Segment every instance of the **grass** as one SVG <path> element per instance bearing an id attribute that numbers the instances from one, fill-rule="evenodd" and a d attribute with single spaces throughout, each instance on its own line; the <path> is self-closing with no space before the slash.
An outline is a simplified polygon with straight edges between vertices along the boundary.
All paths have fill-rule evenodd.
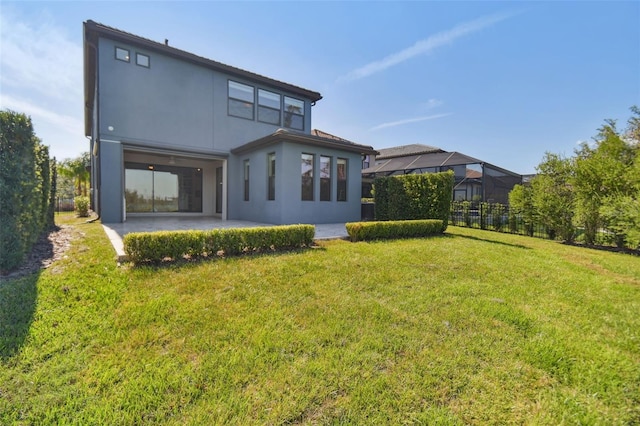
<path id="1" fill-rule="evenodd" d="M 441 237 L 369 243 L 323 242 L 318 248 L 305 251 L 160 267 L 117 267 L 112 250 L 99 224 L 84 224 L 68 215 L 58 219 L 73 225 L 78 237 L 67 257 L 41 273 L 0 283 L 0 423 L 7 424 L 438 424 L 640 424 L 640 260 L 634 256 L 590 250 L 532 238 L 452 227 Z"/>

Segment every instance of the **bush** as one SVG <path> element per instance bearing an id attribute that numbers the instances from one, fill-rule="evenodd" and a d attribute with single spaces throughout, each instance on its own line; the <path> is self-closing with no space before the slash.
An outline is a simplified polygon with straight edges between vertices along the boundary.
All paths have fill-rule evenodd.
<path id="1" fill-rule="evenodd" d="M 404 175 L 399 176 L 379 177 L 374 180 L 375 212 L 375 219 L 379 221 L 394 220 L 406 220 L 437 219 L 441 220 L 441 232 L 445 231 L 448 224 L 453 190 L 454 176 L 452 170 L 448 172 Z"/>
<path id="2" fill-rule="evenodd" d="M 443 233 L 442 226 L 442 221 L 438 219 L 427 219 L 425 220 L 389 221 L 365 222 L 352 222 L 345 225 L 349 236 L 352 242 L 373 240 L 403 238 L 411 238 L 431 236 Z"/>
<path id="3" fill-rule="evenodd" d="M 0 270 L 4 271 L 13 269 L 21 263 L 24 256 L 43 232 L 52 225 L 52 208 L 49 204 L 55 197 L 55 186 L 50 185 L 52 173 L 48 150 L 35 135 L 30 118 L 23 114 L 5 110 L 0 112 L 0 251 Z"/>
<path id="4" fill-rule="evenodd" d="M 90 201 L 89 197 L 83 196 L 78 196 L 74 198 L 74 210 L 78 217 L 89 217 L 89 211 Z"/>
<path id="5" fill-rule="evenodd" d="M 130 260 L 135 263 L 150 262 L 159 262 L 167 259 L 178 260 L 187 256 L 191 258 L 206 257 L 231 256 L 248 253 L 284 250 L 311 246 L 315 231 L 314 225 L 286 225 L 282 226 L 247 228 L 219 229 L 204 231 L 168 231 L 132 233 L 125 235 L 123 240 L 125 252 Z"/>

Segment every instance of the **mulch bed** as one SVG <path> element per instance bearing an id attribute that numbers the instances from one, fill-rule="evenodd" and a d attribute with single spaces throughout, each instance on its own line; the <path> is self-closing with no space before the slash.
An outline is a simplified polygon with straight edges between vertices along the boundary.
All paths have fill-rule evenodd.
<path id="1" fill-rule="evenodd" d="M 20 266 L 8 272 L 0 272 L 0 278 L 4 279 L 21 277 L 49 267 L 55 261 L 63 258 L 75 235 L 71 226 L 63 225 L 57 226 L 47 233 L 42 235 L 34 245 L 31 251 Z"/>

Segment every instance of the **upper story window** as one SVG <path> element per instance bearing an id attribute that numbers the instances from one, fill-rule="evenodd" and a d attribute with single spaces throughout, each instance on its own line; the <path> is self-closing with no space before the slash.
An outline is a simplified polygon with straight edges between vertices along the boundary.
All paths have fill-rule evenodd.
<path id="1" fill-rule="evenodd" d="M 251 86 L 229 80 L 228 83 L 228 114 L 234 116 L 254 120 L 254 110 L 255 88 Z"/>
<path id="2" fill-rule="evenodd" d="M 150 56 L 146 55 L 136 52 L 136 65 L 137 65 L 148 68 L 150 67 Z"/>
<path id="3" fill-rule="evenodd" d="M 115 58 L 122 61 L 126 62 L 130 62 L 130 51 L 119 47 L 115 47 Z"/>
<path id="4" fill-rule="evenodd" d="M 258 121 L 278 125 L 280 125 L 281 99 L 281 95 L 276 93 L 261 89 L 258 89 Z"/>
<path id="5" fill-rule="evenodd" d="M 304 101 L 286 96 L 284 98 L 284 126 L 290 128 L 300 130 L 304 130 Z"/>

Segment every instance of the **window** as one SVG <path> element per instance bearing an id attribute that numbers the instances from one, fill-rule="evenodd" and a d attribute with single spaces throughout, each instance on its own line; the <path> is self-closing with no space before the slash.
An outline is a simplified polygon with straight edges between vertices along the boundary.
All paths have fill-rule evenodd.
<path id="1" fill-rule="evenodd" d="M 303 101 L 285 96 L 284 99 L 284 126 L 290 128 L 300 130 L 304 130 L 304 103 Z"/>
<path id="2" fill-rule="evenodd" d="M 337 160 L 337 201 L 347 201 L 347 171 L 348 173 L 347 164 L 348 159 L 339 158 Z"/>
<path id="3" fill-rule="evenodd" d="M 134 163 L 126 162 L 125 167 L 125 191 L 126 211 L 131 213 L 142 212 L 202 212 L 202 169 L 161 165 Z"/>
<path id="4" fill-rule="evenodd" d="M 228 113 L 229 115 L 253 120 L 254 116 L 254 87 L 233 81 L 228 81 Z"/>
<path id="5" fill-rule="evenodd" d="M 148 68 L 150 67 L 150 57 L 146 55 L 140 53 L 136 53 L 136 65 L 137 65 Z"/>
<path id="6" fill-rule="evenodd" d="M 244 160 L 244 201 L 249 201 L 249 177 L 250 173 L 249 164 L 249 160 L 247 159 L 248 160 Z"/>
<path id="7" fill-rule="evenodd" d="M 268 156 L 268 200 L 275 200 L 275 184 L 276 162 L 275 164 L 276 158 L 276 154 L 271 152 Z"/>
<path id="8" fill-rule="evenodd" d="M 261 89 L 258 89 L 258 121 L 278 125 L 280 124 L 281 98 L 280 94 L 275 93 Z"/>
<path id="9" fill-rule="evenodd" d="M 313 196 L 313 182 L 314 160 L 314 154 L 307 154 L 303 153 L 301 156 L 301 199 L 304 201 L 313 201 L 314 197 Z"/>
<path id="10" fill-rule="evenodd" d="M 331 168 L 332 164 L 331 157 L 321 156 L 320 159 L 320 201 L 331 201 Z"/>
<path id="11" fill-rule="evenodd" d="M 115 56 L 117 60 L 120 60 L 125 62 L 129 62 L 130 60 L 130 54 L 129 50 L 118 47 L 116 47 L 115 50 Z"/>

